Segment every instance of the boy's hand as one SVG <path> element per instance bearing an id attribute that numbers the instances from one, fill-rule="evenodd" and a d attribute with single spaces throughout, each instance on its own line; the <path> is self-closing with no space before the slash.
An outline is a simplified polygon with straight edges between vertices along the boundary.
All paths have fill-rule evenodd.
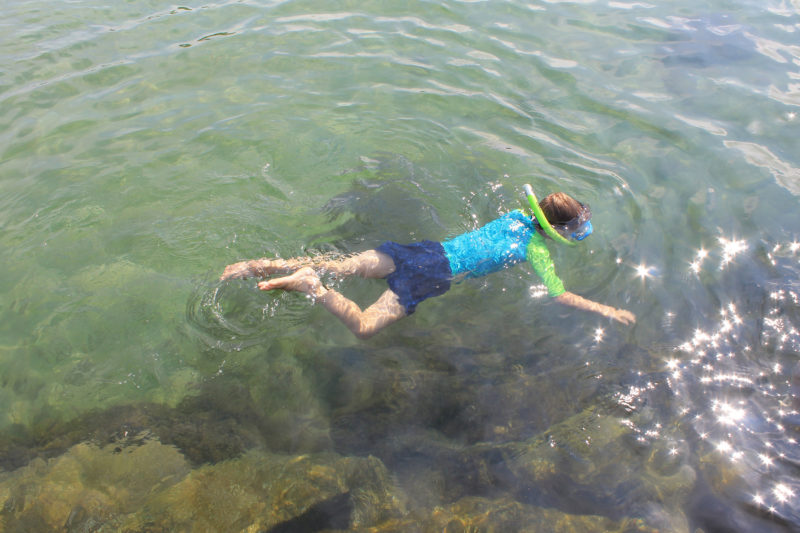
<path id="1" fill-rule="evenodd" d="M 625 325 L 629 325 L 636 322 L 636 318 L 634 314 L 624 309 L 615 309 L 613 314 L 611 316 L 613 319 Z"/>
<path id="2" fill-rule="evenodd" d="M 566 291 L 554 298 L 561 303 L 585 310 L 594 312 L 606 317 L 611 318 L 625 325 L 635 324 L 636 318 L 634 314 L 624 309 L 618 309 L 586 299 L 571 292 Z"/>

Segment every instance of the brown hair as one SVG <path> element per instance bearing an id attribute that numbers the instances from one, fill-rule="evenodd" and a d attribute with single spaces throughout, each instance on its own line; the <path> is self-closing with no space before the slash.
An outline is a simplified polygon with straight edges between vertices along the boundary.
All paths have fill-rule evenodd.
<path id="1" fill-rule="evenodd" d="M 557 192 L 549 195 L 542 200 L 539 204 L 549 223 L 553 225 L 565 224 L 571 221 L 581 213 L 582 207 L 580 203 L 563 192 Z"/>

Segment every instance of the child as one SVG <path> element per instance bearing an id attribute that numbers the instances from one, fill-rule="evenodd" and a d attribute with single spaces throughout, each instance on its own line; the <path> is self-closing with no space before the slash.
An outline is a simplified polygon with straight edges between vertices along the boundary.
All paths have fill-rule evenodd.
<path id="1" fill-rule="evenodd" d="M 482 276 L 528 260 L 547 288 L 550 296 L 561 303 L 612 318 L 623 324 L 635 323 L 635 317 L 631 312 L 597 303 L 566 291 L 555 270 L 545 243 L 545 236 L 558 240 L 581 241 L 592 232 L 590 209 L 562 192 L 551 194 L 538 203 L 528 187 L 532 208 L 542 216 L 530 218 L 519 210 L 512 211 L 480 228 L 444 242 L 425 241 L 403 245 L 389 241 L 372 250 L 339 259 L 321 259 L 310 257 L 300 257 L 289 259 L 261 259 L 236 263 L 226 267 L 220 280 L 262 277 L 280 273 L 293 274 L 258 283 L 259 290 L 287 290 L 305 293 L 337 317 L 359 338 L 368 338 L 390 324 L 414 312 L 416 305 L 428 298 L 443 294 L 449 289 L 452 279 Z M 357 304 L 323 285 L 318 275 L 318 270 L 342 277 L 356 275 L 366 278 L 385 278 L 389 287 L 374 304 L 362 311 Z"/>

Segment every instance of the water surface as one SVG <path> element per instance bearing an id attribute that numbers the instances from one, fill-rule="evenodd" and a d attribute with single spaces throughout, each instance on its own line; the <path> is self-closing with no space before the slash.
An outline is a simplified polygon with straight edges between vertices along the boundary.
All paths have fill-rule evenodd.
<path id="1" fill-rule="evenodd" d="M 0 450 L 4 524 L 13 529 L 100 528 L 138 531 L 153 528 L 227 530 L 487 527 L 579 530 L 780 531 L 800 528 L 798 465 L 798 256 L 800 8 L 792 1 L 652 4 L 608 1 L 196 2 L 170 6 L 144 1 L 116 5 L 11 0 L 3 7 L 0 84 Z M 637 313 L 638 324 L 628 328 L 546 301 L 526 266 L 458 285 L 371 341 L 356 341 L 337 321 L 299 295 L 262 295 L 251 282 L 217 283 L 223 265 L 249 257 L 358 252 L 388 240 L 447 239 L 521 205 L 521 185 L 529 181 L 540 195 L 561 189 L 592 205 L 595 234 L 580 248 L 551 250 L 568 290 Z M 353 279 L 336 286 L 364 305 L 385 289 L 380 283 Z"/>

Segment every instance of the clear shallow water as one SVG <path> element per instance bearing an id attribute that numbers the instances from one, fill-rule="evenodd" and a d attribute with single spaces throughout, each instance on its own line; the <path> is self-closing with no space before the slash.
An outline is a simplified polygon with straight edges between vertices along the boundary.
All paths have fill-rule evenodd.
<path id="1" fill-rule="evenodd" d="M 284 479 L 265 466 L 264 483 L 280 489 L 324 467 L 343 475 L 328 491 L 276 505 L 296 513 L 260 514 L 244 502 L 274 500 L 247 492 L 218 502 L 222 516 L 241 516 L 241 522 L 218 523 L 196 514 L 199 527 L 270 529 L 336 494 L 354 494 L 353 515 L 332 518 L 328 527 L 476 523 L 486 514 L 495 526 L 557 521 L 560 512 L 596 531 L 630 518 L 660 530 L 784 530 L 798 527 L 797 438 L 797 232 L 800 8 L 791 2 L 652 5 L 639 2 L 433 2 L 391 3 L 238 2 L 180 5 L 10 2 L 3 11 L 0 84 L 0 292 L 0 399 L 6 524 L 64 524 L 67 517 L 42 512 L 31 495 L 37 484 L 71 488 L 61 508 L 75 523 L 144 529 L 131 510 L 146 494 L 156 523 L 187 524 L 158 502 L 179 500 L 189 510 L 203 507 L 185 488 L 192 480 L 240 472 L 309 454 L 311 465 Z M 224 264 L 254 256 L 359 251 L 384 240 L 446 239 L 519 205 L 520 186 L 527 181 L 543 193 L 562 188 L 592 205 L 597 232 L 584 248 L 552 251 L 569 290 L 637 313 L 638 325 L 627 329 L 545 302 L 525 266 L 461 285 L 372 341 L 357 342 L 333 319 L 295 295 L 260 295 L 251 283 L 216 283 Z M 131 465 L 151 453 L 175 472 L 171 481 L 153 481 Z M 382 285 L 353 279 L 340 288 L 365 304 L 382 291 Z M 371 484 L 352 474 L 351 460 L 376 457 Z M 79 474 L 110 463 L 120 473 L 78 483 Z M 114 489 L 123 484 L 139 487 L 128 500 Z M 107 442 L 133 452 L 103 456 Z M 86 504 L 88 490 L 107 498 Z M 370 506 L 378 492 L 392 497 Z"/>

